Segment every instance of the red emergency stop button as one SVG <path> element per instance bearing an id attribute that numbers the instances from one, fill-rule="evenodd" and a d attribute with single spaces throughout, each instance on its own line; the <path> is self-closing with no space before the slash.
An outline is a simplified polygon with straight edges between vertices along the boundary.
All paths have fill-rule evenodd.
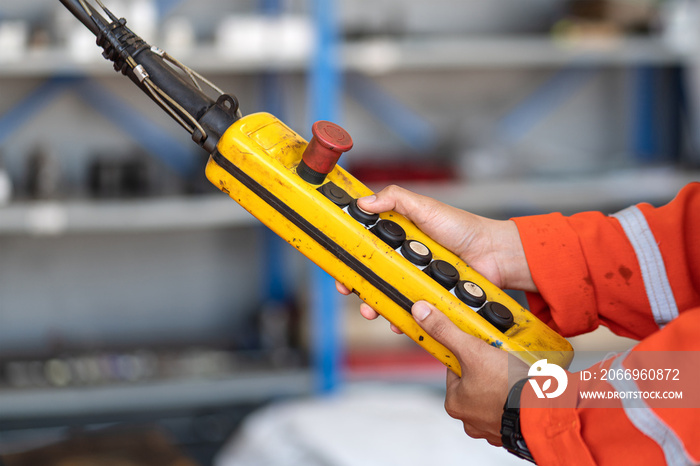
<path id="1" fill-rule="evenodd" d="M 333 170 L 342 153 L 349 151 L 353 146 L 353 142 L 351 136 L 341 127 L 331 122 L 325 121 L 317 121 L 312 127 L 312 131 L 313 137 L 302 156 L 302 160 L 297 168 L 297 172 L 300 177 L 306 181 L 313 184 L 321 184 L 329 173 Z"/>

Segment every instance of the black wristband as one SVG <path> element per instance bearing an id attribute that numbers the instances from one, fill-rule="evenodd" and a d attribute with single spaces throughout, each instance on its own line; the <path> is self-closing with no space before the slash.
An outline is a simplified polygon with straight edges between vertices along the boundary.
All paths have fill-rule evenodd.
<path id="1" fill-rule="evenodd" d="M 509 393 L 504 408 L 501 426 L 501 437 L 504 448 L 514 455 L 534 463 L 534 460 L 526 444 L 520 428 L 520 397 L 525 384 L 529 381 L 525 378 L 515 383 Z"/>

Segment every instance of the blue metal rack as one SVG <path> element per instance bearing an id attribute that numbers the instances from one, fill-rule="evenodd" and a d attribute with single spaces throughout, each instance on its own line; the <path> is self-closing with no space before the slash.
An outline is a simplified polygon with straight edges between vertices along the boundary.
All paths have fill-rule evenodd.
<path id="1" fill-rule="evenodd" d="M 311 123 L 318 120 L 338 121 L 340 113 L 341 85 L 340 60 L 338 45 L 338 37 L 336 21 L 336 2 L 332 0 L 313 0 L 312 5 L 316 36 L 316 49 L 310 64 L 308 90 Z M 322 393 L 332 392 L 340 384 L 343 353 L 343 340 L 340 330 L 340 318 L 338 310 L 340 306 L 340 297 L 335 291 L 334 280 L 318 267 L 314 267 L 311 278 L 311 286 L 313 299 L 311 306 L 313 341 L 313 360 L 316 373 L 316 387 Z"/>
<path id="2" fill-rule="evenodd" d="M 181 175 L 188 175 L 195 169 L 197 160 L 192 151 L 179 145 L 167 131 L 135 109 L 130 107 L 95 80 L 83 76 L 55 77 L 49 79 L 26 96 L 17 104 L 0 117 L 0 145 L 17 130 L 37 115 L 59 96 L 66 92 L 72 92 L 122 130 L 144 149 Z"/>

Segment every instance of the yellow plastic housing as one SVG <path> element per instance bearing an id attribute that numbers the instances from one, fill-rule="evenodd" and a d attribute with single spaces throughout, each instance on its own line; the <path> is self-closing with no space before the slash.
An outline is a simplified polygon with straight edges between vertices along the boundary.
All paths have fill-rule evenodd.
<path id="1" fill-rule="evenodd" d="M 394 212 L 383 213 L 379 217 L 392 220 L 404 228 L 407 238 L 420 241 L 432 251 L 433 258 L 447 261 L 457 269 L 462 280 L 469 280 L 479 285 L 486 293 L 488 300 L 503 304 L 513 312 L 514 325 L 503 334 L 455 296 L 432 279 L 318 191 L 319 186 L 307 183 L 295 173 L 307 145 L 306 141 L 273 115 L 259 113 L 243 117 L 231 126 L 218 143 L 218 152 L 211 156 L 206 168 L 206 175 L 209 180 L 290 244 L 347 287 L 417 343 L 457 374 L 461 375 L 459 364 L 451 352 L 424 332 L 415 322 L 406 305 L 421 300 L 431 302 L 462 330 L 515 355 L 529 365 L 544 358 L 565 368 L 570 364 L 574 352 L 567 341 L 455 255 L 434 241 L 403 216 Z M 370 195 L 372 191 L 337 165 L 324 182 L 333 182 L 354 198 Z M 392 289 L 390 294 L 384 286 L 377 285 L 377 277 Z M 396 300 L 397 291 L 403 298 Z"/>

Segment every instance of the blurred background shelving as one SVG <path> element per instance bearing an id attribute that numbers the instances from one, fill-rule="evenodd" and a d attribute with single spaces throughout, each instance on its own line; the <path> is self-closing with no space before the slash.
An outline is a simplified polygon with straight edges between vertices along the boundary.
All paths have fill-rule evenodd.
<path id="1" fill-rule="evenodd" d="M 0 235 L 57 235 L 75 233 L 125 232 L 139 232 L 204 229 L 230 227 L 243 227 L 256 225 L 256 220 L 243 209 L 218 196 L 201 196 L 197 197 L 172 197 L 131 201 L 71 201 L 17 202 L 0 210 Z"/>
<path id="2" fill-rule="evenodd" d="M 203 179 L 205 157 L 179 128 L 102 59 L 92 37 L 57 2 L 0 0 L 0 455 L 54 443 L 74 432 L 154 423 L 172 434 L 179 445 L 205 465 L 250 413 L 272 401 L 339 392 L 349 382 L 383 381 L 442 390 L 444 370 L 407 340 L 357 316 L 358 301 L 335 297 L 330 280 L 257 224 L 255 219 Z M 592 209 L 613 212 L 636 202 L 667 203 L 684 184 L 700 179 L 696 68 L 700 39 L 693 22 L 700 19 L 700 4 L 695 0 L 441 0 L 427 3 L 414 0 L 115 0 L 106 3 L 137 31 L 241 99 L 243 113 L 269 110 L 307 138 L 313 119 L 337 119 L 353 136 L 356 146 L 340 163 L 376 190 L 394 182 L 472 212 L 498 218 L 558 211 L 569 213 Z M 577 347 L 619 349 L 630 343 L 601 333 L 593 340 L 573 340 Z"/>
<path id="3" fill-rule="evenodd" d="M 564 66 L 575 65 L 625 66 L 644 64 L 671 65 L 684 63 L 688 56 L 659 39 L 612 39 L 559 41 L 536 36 L 480 38 L 451 35 L 420 38 L 385 38 L 352 40 L 339 45 L 340 66 L 343 70 L 374 74 L 435 68 L 444 70 L 485 67 L 496 68 Z M 193 68 L 205 73 L 251 74 L 266 71 L 289 72 L 304 72 L 310 56 L 293 56 L 255 57 L 245 53 L 226 53 L 213 46 L 198 46 L 185 52 L 178 58 Z M 101 77 L 118 77 L 99 55 L 91 58 L 78 59 L 63 47 L 30 51 L 24 57 L 5 60 L 0 77 L 40 77 L 84 73 Z"/>

